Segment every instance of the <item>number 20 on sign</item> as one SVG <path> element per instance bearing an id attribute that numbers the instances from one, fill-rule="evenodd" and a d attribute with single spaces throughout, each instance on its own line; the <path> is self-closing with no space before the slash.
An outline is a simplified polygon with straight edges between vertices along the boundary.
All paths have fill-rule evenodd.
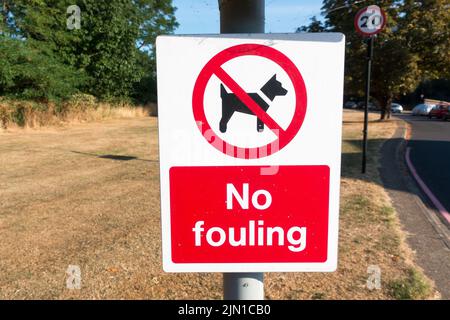
<path id="1" fill-rule="evenodd" d="M 343 80 L 345 39 L 341 33 L 322 34 L 191 36 L 164 36 L 157 38 L 157 52 L 162 234 L 163 246 L 163 269 L 169 272 L 257 272 L 280 271 L 334 271 L 337 264 L 337 253 Z"/>

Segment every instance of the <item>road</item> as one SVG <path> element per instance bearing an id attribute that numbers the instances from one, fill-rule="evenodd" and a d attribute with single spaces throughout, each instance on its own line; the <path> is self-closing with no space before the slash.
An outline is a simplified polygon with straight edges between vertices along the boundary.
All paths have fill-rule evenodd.
<path id="1" fill-rule="evenodd" d="M 408 244 L 415 253 L 415 260 L 429 278 L 433 280 L 442 299 L 450 299 L 450 230 L 445 214 L 449 210 L 450 174 L 450 122 L 444 122 L 433 120 L 423 117 L 414 117 L 409 114 L 402 114 L 397 117 L 409 123 L 411 131 L 408 143 L 403 144 L 406 125 L 401 123 L 394 136 L 383 145 L 380 172 L 384 186 L 393 202 L 402 225 L 407 234 L 406 239 Z M 422 190 L 427 189 L 427 194 Z M 441 211 L 436 207 L 441 206 Z M 422 183 L 420 187 L 418 181 Z"/>
<path id="2" fill-rule="evenodd" d="M 447 212 L 450 212 L 450 121 L 445 122 L 441 120 L 431 120 L 427 117 L 413 116 L 409 114 L 404 114 L 399 117 L 411 124 L 411 136 L 407 146 L 410 150 L 410 160 L 418 175 L 428 188 L 432 194 L 427 194 L 428 198 L 434 196 Z"/>

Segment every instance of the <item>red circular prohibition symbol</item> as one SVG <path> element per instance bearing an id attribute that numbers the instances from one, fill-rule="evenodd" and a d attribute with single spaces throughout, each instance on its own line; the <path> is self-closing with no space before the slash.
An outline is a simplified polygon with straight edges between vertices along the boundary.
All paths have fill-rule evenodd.
<path id="1" fill-rule="evenodd" d="M 363 36 L 368 37 L 370 37 L 379 33 L 383 30 L 386 24 L 386 15 L 384 11 L 385 10 L 383 10 L 377 6 L 374 7 L 377 7 L 380 13 L 383 20 L 381 25 L 379 28 L 372 32 L 364 32 L 360 27 L 358 23 L 360 18 L 363 14 L 367 12 L 367 11 L 371 6 L 364 8 L 360 9 L 357 13 L 354 20 L 354 26 L 358 33 Z"/>
<path id="2" fill-rule="evenodd" d="M 199 74 L 194 86 L 192 102 L 194 118 L 201 133 L 209 143 L 217 149 L 225 154 L 236 158 L 249 159 L 261 158 L 272 154 L 284 148 L 296 135 L 300 129 L 305 117 L 307 106 L 307 95 L 304 81 L 299 71 L 293 62 L 285 55 L 279 51 L 271 47 L 257 44 L 241 44 L 226 49 L 215 55 L 204 67 Z M 245 92 L 222 68 L 222 65 L 228 61 L 238 57 L 251 55 L 263 57 L 271 60 L 279 65 L 288 75 L 293 85 L 295 93 L 295 110 L 293 118 L 286 130 L 282 128 L 261 108 Z M 207 120 L 204 109 L 204 96 L 207 84 L 214 74 L 248 107 L 249 107 L 258 118 L 263 121 L 266 126 L 274 132 L 277 138 L 273 141 L 264 146 L 247 148 L 235 146 L 221 139 L 213 130 Z"/>

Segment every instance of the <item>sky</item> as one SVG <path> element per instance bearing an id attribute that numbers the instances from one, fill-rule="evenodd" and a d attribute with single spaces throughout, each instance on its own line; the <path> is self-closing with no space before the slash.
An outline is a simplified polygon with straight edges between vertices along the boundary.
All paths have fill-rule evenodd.
<path id="1" fill-rule="evenodd" d="M 309 24 L 309 19 L 315 16 L 320 19 L 320 9 L 322 5 L 322 0 L 266 0 L 266 33 L 273 33 L 294 32 L 300 26 Z M 180 25 L 175 32 L 177 34 L 197 34 L 220 33 L 220 24 L 218 4 L 218 0 L 173 0 L 173 4 L 177 9 L 175 15 Z"/>

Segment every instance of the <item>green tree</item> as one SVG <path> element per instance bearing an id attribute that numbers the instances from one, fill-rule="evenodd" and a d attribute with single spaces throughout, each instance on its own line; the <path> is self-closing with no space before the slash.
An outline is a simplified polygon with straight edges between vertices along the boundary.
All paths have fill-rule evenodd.
<path id="1" fill-rule="evenodd" d="M 403 36 L 405 40 L 405 44 L 408 50 L 416 54 L 420 59 L 418 62 L 419 67 L 423 72 L 423 80 L 442 78 L 450 79 L 450 0 L 405 0 L 400 8 L 403 15 L 399 25 L 399 31 Z"/>
<path id="2" fill-rule="evenodd" d="M 144 75 L 139 82 L 134 85 L 133 89 L 133 93 L 131 97 L 135 100 L 140 102 L 144 104 L 151 102 L 156 102 L 157 99 L 156 90 L 157 92 L 156 79 L 155 60 L 152 53 L 150 57 L 147 52 L 139 52 L 138 62 L 144 71 Z"/>
<path id="3" fill-rule="evenodd" d="M 302 32 L 322 32 L 326 31 L 326 28 L 323 23 L 314 16 L 311 18 L 310 19 L 311 21 L 309 25 L 307 26 L 302 26 L 298 28 L 297 29 L 296 31 L 297 33 Z"/>
<path id="4" fill-rule="evenodd" d="M 397 99 L 410 92 L 426 77 L 439 77 L 448 72 L 449 46 L 448 25 L 450 25 L 448 5 L 448 1 L 415 1 L 381 0 L 376 3 L 386 12 L 387 18 L 386 28 L 376 36 L 374 48 L 374 57 L 372 69 L 371 96 L 377 100 L 382 108 L 381 119 L 389 118 L 390 114 L 390 105 L 393 99 Z M 346 94 L 360 96 L 364 94 L 366 56 L 367 46 L 364 40 L 355 30 L 353 21 L 357 12 L 368 4 L 347 0 L 324 0 L 322 9 L 325 20 L 324 30 L 344 33 L 346 37 L 346 57 L 345 90 Z M 305 27 L 300 31 L 312 31 L 318 27 L 317 19 L 309 26 Z M 441 16 L 435 13 L 445 8 L 445 2 L 447 2 L 446 14 Z M 448 28 L 443 28 L 444 24 Z"/>
<path id="5" fill-rule="evenodd" d="M 57 101 L 67 98 L 77 92 L 77 89 L 85 84 L 86 78 L 84 74 L 76 70 L 70 66 L 64 64 L 56 57 L 52 51 L 45 48 L 40 48 L 38 44 L 17 39 L 13 39 L 0 34 L 0 95 L 6 95 L 19 98 L 30 99 L 42 101 L 56 100 Z"/>
<path id="6" fill-rule="evenodd" d="M 85 74 L 87 79 L 86 85 L 80 89 L 104 99 L 138 97 L 143 96 L 136 93 L 139 83 L 148 77 L 154 75 L 153 51 L 153 44 L 157 35 L 164 33 L 171 33 L 177 25 L 174 15 L 175 9 L 172 5 L 171 0 L 112 0 L 108 1 L 88 0 L 15 0 L 13 5 L 10 0 L 2 0 L 3 6 L 2 15 L 12 34 L 16 37 L 49 49 L 64 63 Z M 81 11 L 81 29 L 68 30 L 66 23 L 68 16 L 66 12 L 67 8 L 74 4 L 78 5 Z M 148 66 L 153 66 L 151 71 Z"/>

